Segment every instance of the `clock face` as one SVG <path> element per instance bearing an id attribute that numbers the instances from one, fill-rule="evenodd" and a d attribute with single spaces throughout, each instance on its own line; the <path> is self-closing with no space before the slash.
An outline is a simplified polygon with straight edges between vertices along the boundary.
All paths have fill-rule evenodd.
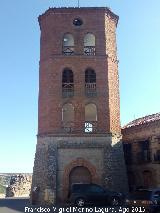
<path id="1" fill-rule="evenodd" d="M 80 26 L 84 23 L 83 22 L 80 18 L 76 18 L 73 20 L 73 24 L 76 26 Z"/>

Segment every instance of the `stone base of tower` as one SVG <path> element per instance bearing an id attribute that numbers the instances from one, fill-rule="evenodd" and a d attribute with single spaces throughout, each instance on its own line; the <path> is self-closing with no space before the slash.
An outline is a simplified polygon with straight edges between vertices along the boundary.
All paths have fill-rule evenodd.
<path id="1" fill-rule="evenodd" d="M 120 191 L 126 193 L 128 192 L 128 183 L 127 179 L 122 146 L 121 137 L 114 135 L 108 134 L 110 135 L 97 135 L 80 137 L 74 136 L 66 136 L 62 137 L 58 136 L 39 136 L 37 144 L 33 173 L 32 184 L 32 190 L 33 192 L 34 187 L 38 187 L 38 190 L 36 196 L 32 192 L 31 195 L 31 200 L 35 200 L 35 196 L 38 204 L 52 204 L 63 203 L 67 201 L 68 192 L 70 187 L 72 183 L 78 182 L 89 183 L 96 183 L 101 185 L 111 190 Z"/>

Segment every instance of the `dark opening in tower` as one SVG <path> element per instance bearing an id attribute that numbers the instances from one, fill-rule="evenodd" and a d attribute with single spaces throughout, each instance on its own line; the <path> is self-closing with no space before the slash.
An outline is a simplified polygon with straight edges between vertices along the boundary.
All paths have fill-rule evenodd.
<path id="1" fill-rule="evenodd" d="M 64 98 L 68 97 L 72 97 L 74 94 L 74 79 L 72 70 L 71 70 L 67 68 L 65 69 L 64 70 L 62 76 L 62 95 Z"/>
<path id="2" fill-rule="evenodd" d="M 96 74 L 94 70 L 92 69 L 87 69 L 85 72 L 85 95 L 89 97 L 96 96 Z"/>

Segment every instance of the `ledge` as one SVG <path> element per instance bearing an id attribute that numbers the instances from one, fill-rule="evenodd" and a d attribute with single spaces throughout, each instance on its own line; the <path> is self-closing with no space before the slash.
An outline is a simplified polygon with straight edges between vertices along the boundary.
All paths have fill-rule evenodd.
<path id="1" fill-rule="evenodd" d="M 92 11 L 94 12 L 95 10 L 99 11 L 102 10 L 100 11 L 105 11 L 106 15 L 107 15 L 113 19 L 115 21 L 116 25 L 117 26 L 119 18 L 119 16 L 118 16 L 114 13 L 113 13 L 109 7 L 52 7 L 54 8 L 50 8 L 43 13 L 43 14 L 38 17 L 39 24 L 40 22 L 43 18 L 44 17 L 50 15 L 53 11 L 54 13 L 57 12 L 66 13 L 66 11 L 74 12 L 73 11 L 73 10 L 76 11 L 81 11 L 85 10 Z"/>

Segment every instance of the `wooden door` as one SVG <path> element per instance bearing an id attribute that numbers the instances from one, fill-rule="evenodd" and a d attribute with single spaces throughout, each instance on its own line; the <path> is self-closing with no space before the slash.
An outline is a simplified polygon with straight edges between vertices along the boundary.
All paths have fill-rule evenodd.
<path id="1" fill-rule="evenodd" d="M 69 178 L 69 186 L 72 187 L 70 186 L 74 183 L 91 183 L 91 175 L 89 171 L 86 167 L 80 166 L 73 168 L 70 173 Z"/>

